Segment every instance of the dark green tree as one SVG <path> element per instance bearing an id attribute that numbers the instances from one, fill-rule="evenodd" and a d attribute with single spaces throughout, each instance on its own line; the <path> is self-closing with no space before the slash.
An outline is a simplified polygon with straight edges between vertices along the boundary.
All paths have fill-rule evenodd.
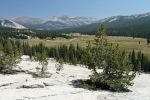
<path id="1" fill-rule="evenodd" d="M 13 73 L 12 69 L 15 65 L 17 63 L 21 60 L 20 59 L 22 53 L 21 51 L 23 50 L 21 50 L 17 47 L 18 45 L 16 41 L 8 39 L 1 39 L 0 44 L 0 72 L 3 73 Z"/>
<path id="2" fill-rule="evenodd" d="M 42 67 L 41 71 L 41 75 L 44 75 L 47 69 L 48 62 L 47 57 L 47 55 L 45 51 L 41 51 L 43 52 L 37 52 L 35 59 L 38 61 L 39 61 L 39 63 Z"/>
<path id="3" fill-rule="evenodd" d="M 150 42 L 149 36 L 147 39 L 147 44 L 149 44 Z"/>
<path id="4" fill-rule="evenodd" d="M 96 36 L 96 37 L 93 50 L 89 49 L 88 52 L 90 51 L 89 55 L 92 55 L 89 62 L 92 62 L 89 67 L 93 69 L 93 75 L 91 75 L 91 79 L 94 83 L 98 84 L 102 84 L 108 88 L 109 89 L 115 91 L 123 91 L 127 90 L 128 86 L 130 86 L 134 83 L 132 83 L 133 78 L 134 80 L 135 74 L 132 70 L 133 70 L 133 66 L 130 61 L 126 53 L 119 50 L 118 45 L 116 46 L 108 43 L 107 40 L 106 35 L 106 31 L 103 25 L 101 25 L 101 26 Z M 99 69 L 101 69 L 103 70 L 99 72 Z M 92 53 L 90 52 L 92 51 Z"/>

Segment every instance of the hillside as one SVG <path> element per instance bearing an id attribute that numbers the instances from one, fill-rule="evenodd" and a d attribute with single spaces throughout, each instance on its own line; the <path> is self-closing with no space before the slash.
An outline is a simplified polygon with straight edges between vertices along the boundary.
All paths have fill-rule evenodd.
<path id="1" fill-rule="evenodd" d="M 5 18 L 0 18 L 0 27 L 12 28 L 21 29 L 26 29 L 26 27 L 24 27 L 24 26 L 17 23 L 11 20 L 3 19 Z"/>
<path id="2" fill-rule="evenodd" d="M 133 36 L 133 35 L 137 37 L 150 37 L 150 13 L 146 13 L 144 14 L 140 14 L 128 16 L 115 16 L 103 19 L 96 23 L 94 23 L 87 25 L 79 27 L 66 29 L 58 30 L 55 31 L 60 32 L 68 33 L 73 32 L 79 32 L 85 34 L 95 34 L 98 29 L 100 25 L 100 24 L 104 24 L 108 31 L 108 34 L 114 36 L 112 35 L 119 36 Z"/>

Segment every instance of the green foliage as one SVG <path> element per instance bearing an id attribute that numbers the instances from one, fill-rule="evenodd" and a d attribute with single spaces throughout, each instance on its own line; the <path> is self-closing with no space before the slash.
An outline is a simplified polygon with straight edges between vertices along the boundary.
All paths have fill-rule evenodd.
<path id="1" fill-rule="evenodd" d="M 134 70 L 136 70 L 136 60 L 135 51 L 133 49 L 131 56 L 131 61 L 134 66 Z"/>
<path id="2" fill-rule="evenodd" d="M 0 72 L 3 73 L 11 73 L 13 66 L 17 63 L 18 63 L 22 54 L 22 52 L 21 48 L 18 48 L 22 46 L 19 41 L 15 41 L 10 39 L 6 39 L 0 38 Z"/>
<path id="3" fill-rule="evenodd" d="M 56 65 L 55 65 L 57 73 L 63 69 L 63 62 L 64 64 L 63 59 L 60 59 Z"/>
<path id="4" fill-rule="evenodd" d="M 74 38 L 74 36 L 70 36 L 65 34 L 53 32 L 48 30 L 27 30 L 29 29 L 21 30 L 23 29 L 19 30 L 20 29 L 6 28 L 0 27 L 0 37 L 6 38 L 10 38 L 23 39 L 28 39 L 28 36 L 32 38 L 39 37 L 37 38 L 44 39 L 54 39 L 58 37 L 61 37 L 66 39 L 70 39 Z"/>
<path id="5" fill-rule="evenodd" d="M 47 69 L 48 62 L 47 59 L 47 55 L 45 51 L 44 50 L 41 52 L 37 52 L 35 59 L 38 61 L 39 61 L 39 62 L 42 66 L 41 73 L 44 74 L 44 73 Z"/>
<path id="6" fill-rule="evenodd" d="M 129 56 L 129 58 L 130 58 L 132 63 L 134 67 L 134 71 L 140 72 L 144 71 L 142 72 L 149 72 L 150 70 L 150 62 L 147 56 L 146 56 L 140 51 L 137 52 L 137 53 L 133 50 Z"/>
<path id="7" fill-rule="evenodd" d="M 91 75 L 91 80 L 95 83 L 104 84 L 108 85 L 109 89 L 115 91 L 122 91 L 127 90 L 128 86 L 130 86 L 134 83 L 130 82 L 134 79 L 135 75 L 135 74 L 133 71 L 133 66 L 129 60 L 129 59 L 126 53 L 119 50 L 118 46 L 115 46 L 111 44 L 108 44 L 106 38 L 105 39 L 106 33 L 106 32 L 103 26 L 102 25 L 98 32 L 96 36 L 95 42 L 94 44 L 94 48 L 88 47 L 87 50 L 88 54 L 88 58 L 91 60 L 92 64 L 88 65 L 89 68 L 93 70 L 93 75 Z M 102 69 L 102 72 L 97 71 L 100 69 Z"/>
<path id="8" fill-rule="evenodd" d="M 52 74 L 48 72 L 41 73 L 33 72 L 32 75 L 33 78 L 50 78 Z"/>
<path id="9" fill-rule="evenodd" d="M 148 36 L 147 39 L 147 44 L 150 44 L 150 38 Z"/>
<path id="10" fill-rule="evenodd" d="M 140 20 L 133 21 L 126 22 L 126 21 L 117 25 L 117 23 L 108 24 L 106 23 L 105 25 L 107 29 L 109 37 L 110 36 L 126 36 L 131 37 L 135 38 L 133 37 L 138 37 L 145 38 L 150 37 L 150 25 L 149 20 L 145 19 L 147 20 L 143 19 L 146 21 Z M 95 34 L 99 29 L 99 23 L 93 23 L 93 24 L 82 26 L 73 28 L 58 30 L 54 32 L 61 33 L 71 33 L 71 32 L 84 34 L 95 35 Z M 125 23 L 126 25 L 123 24 Z"/>
<path id="11" fill-rule="evenodd" d="M 32 76 L 35 78 L 48 78 L 52 75 L 50 73 L 46 72 L 47 70 L 48 60 L 47 53 L 45 49 L 45 46 L 42 44 L 38 44 L 40 45 L 36 46 L 36 50 L 35 48 L 33 52 L 32 53 L 34 54 L 31 54 L 31 59 L 32 57 L 33 56 L 36 61 L 39 61 L 39 64 L 42 66 L 40 74 L 39 72 L 32 73 Z"/>

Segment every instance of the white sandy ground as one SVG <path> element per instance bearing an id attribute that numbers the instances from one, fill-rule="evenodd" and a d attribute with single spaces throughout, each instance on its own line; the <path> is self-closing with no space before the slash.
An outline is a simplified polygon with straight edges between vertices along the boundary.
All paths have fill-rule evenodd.
<path id="1" fill-rule="evenodd" d="M 29 74 L 24 73 L 20 73 L 12 75 L 1 75 L 0 73 L 0 100 L 150 100 L 150 75 L 148 74 L 142 74 L 137 76 L 134 81 L 135 85 L 129 88 L 133 91 L 132 92 L 124 93 L 113 93 L 113 92 L 98 90 L 100 91 L 92 91 L 80 88 L 76 88 L 71 85 L 71 81 L 73 80 L 80 79 L 88 79 L 90 74 L 90 70 L 80 66 L 67 65 L 67 64 L 64 65 L 64 69 L 58 74 L 56 72 L 55 66 L 56 62 L 51 60 L 49 60 L 48 71 L 53 75 L 49 78 L 44 78 L 40 79 L 38 78 L 34 78 Z M 34 72 L 35 70 L 36 72 L 35 67 L 39 66 L 38 62 L 32 61 L 29 60 L 28 56 L 22 56 L 22 61 L 19 63 L 17 68 L 19 68 L 22 70 L 26 70 Z M 43 86 L 45 88 L 31 88 L 29 89 L 23 88 L 20 86 L 27 85 L 36 85 L 34 84 Z M 45 86 L 44 83 L 48 84 L 50 86 Z"/>

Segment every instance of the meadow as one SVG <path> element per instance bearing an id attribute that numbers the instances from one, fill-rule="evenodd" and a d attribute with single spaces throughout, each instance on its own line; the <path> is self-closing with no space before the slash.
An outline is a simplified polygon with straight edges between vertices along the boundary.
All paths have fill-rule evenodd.
<path id="1" fill-rule="evenodd" d="M 120 49 L 124 50 L 131 51 L 134 49 L 136 51 L 142 50 L 140 51 L 145 54 L 150 55 L 150 43 L 148 46 L 147 41 L 147 40 L 142 38 L 138 38 L 126 37 L 110 36 L 106 37 L 108 38 L 108 42 L 111 43 L 115 44 L 119 44 Z M 70 39 L 58 38 L 52 40 L 40 39 L 34 39 L 22 40 L 26 42 L 27 42 L 31 45 L 36 45 L 40 43 L 42 43 L 46 46 L 51 47 L 61 45 L 68 45 L 72 44 L 76 45 L 77 43 L 81 46 L 84 47 L 86 46 L 88 41 L 93 41 L 95 37 L 93 34 L 93 36 L 89 35 L 84 35 Z"/>

